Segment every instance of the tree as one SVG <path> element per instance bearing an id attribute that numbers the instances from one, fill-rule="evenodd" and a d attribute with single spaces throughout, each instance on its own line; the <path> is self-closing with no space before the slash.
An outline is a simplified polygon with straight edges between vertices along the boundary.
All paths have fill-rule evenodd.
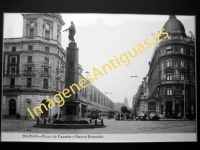
<path id="1" fill-rule="evenodd" d="M 121 112 L 124 113 L 130 113 L 130 112 L 127 108 L 126 106 L 122 106 L 121 108 Z"/>

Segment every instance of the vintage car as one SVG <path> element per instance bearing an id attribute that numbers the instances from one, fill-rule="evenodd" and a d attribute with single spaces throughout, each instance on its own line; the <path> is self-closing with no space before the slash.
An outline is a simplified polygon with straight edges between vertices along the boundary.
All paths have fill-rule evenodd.
<path id="1" fill-rule="evenodd" d="M 157 120 L 157 122 L 160 118 L 158 114 L 156 113 L 152 113 L 148 116 L 148 120 Z"/>
<path id="2" fill-rule="evenodd" d="M 140 113 L 139 116 L 137 116 L 135 120 L 138 121 L 139 120 L 143 120 L 141 121 L 146 120 L 147 120 L 146 115 L 145 113 Z"/>

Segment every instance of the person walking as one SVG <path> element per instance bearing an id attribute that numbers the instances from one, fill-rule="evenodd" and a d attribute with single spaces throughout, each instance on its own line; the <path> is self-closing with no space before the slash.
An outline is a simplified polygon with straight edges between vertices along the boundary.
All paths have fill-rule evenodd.
<path id="1" fill-rule="evenodd" d="M 29 120 L 26 112 L 25 119 L 26 121 L 26 119 Z"/>
<path id="2" fill-rule="evenodd" d="M 16 118 L 17 120 L 19 117 L 18 113 L 17 111 Z"/>

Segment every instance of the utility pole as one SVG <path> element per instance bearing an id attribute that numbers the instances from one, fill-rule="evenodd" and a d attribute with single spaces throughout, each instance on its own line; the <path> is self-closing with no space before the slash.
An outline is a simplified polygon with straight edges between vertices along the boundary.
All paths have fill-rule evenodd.
<path id="1" fill-rule="evenodd" d="M 185 112 L 185 97 L 186 93 L 185 86 L 185 80 L 184 83 L 184 115 L 183 119 L 186 119 Z"/>

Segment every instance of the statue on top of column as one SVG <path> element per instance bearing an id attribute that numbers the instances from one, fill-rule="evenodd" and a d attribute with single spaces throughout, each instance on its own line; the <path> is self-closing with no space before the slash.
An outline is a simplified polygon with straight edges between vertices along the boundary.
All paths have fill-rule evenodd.
<path id="1" fill-rule="evenodd" d="M 71 21 L 71 26 L 67 29 L 66 29 L 62 32 L 69 30 L 69 36 L 68 37 L 71 42 L 71 43 L 75 43 L 74 36 L 76 32 L 75 27 L 75 23 L 74 25 L 73 21 Z"/>

